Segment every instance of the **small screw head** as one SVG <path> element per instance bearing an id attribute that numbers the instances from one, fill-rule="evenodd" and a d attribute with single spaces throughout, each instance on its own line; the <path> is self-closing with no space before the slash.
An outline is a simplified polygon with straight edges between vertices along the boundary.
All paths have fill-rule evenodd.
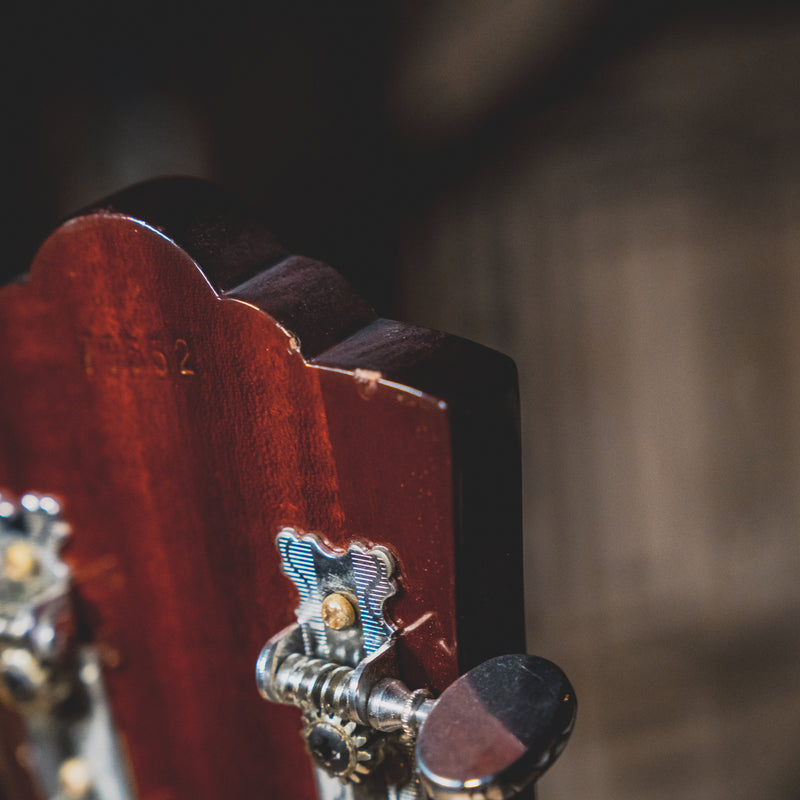
<path id="1" fill-rule="evenodd" d="M 343 774 L 349 769 L 353 755 L 353 748 L 342 731 L 333 726 L 319 723 L 312 726 L 305 735 L 309 752 L 316 763 L 331 774 L 336 775 Z"/>
<path id="2" fill-rule="evenodd" d="M 343 783 L 360 783 L 381 761 L 383 754 L 379 741 L 375 739 L 370 729 L 351 721 L 345 721 L 336 716 L 312 712 L 304 716 L 304 726 L 300 734 L 305 740 L 308 751 L 316 765 Z"/>
<path id="3" fill-rule="evenodd" d="M 323 600 L 321 608 L 321 616 L 323 621 L 326 626 L 334 630 L 342 630 L 351 627 L 354 623 L 356 618 L 356 614 L 352 604 L 345 595 L 337 593 L 331 593 Z"/>
<path id="4" fill-rule="evenodd" d="M 88 795 L 92 787 L 90 771 L 84 759 L 74 757 L 63 761 L 59 768 L 58 775 L 59 786 L 64 796 L 70 800 L 80 800 Z"/>
<path id="5" fill-rule="evenodd" d="M 18 541 L 10 544 L 6 549 L 2 569 L 3 576 L 12 581 L 21 582 L 35 575 L 39 570 L 40 562 L 34 548 L 30 543 L 23 541 Z"/>
<path id="6" fill-rule="evenodd" d="M 0 699 L 12 707 L 24 706 L 37 700 L 47 683 L 47 674 L 35 658 L 28 650 L 21 648 L 8 648 L 0 651 Z"/>

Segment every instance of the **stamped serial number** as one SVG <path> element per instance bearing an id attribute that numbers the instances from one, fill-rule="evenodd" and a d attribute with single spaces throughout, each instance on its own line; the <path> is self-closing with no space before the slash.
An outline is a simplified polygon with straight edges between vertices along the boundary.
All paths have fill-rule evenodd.
<path id="1" fill-rule="evenodd" d="M 187 340 L 182 338 L 170 339 L 158 336 L 148 337 L 139 337 L 128 335 L 117 337 L 108 334 L 100 337 L 83 337 L 82 342 L 82 356 L 84 370 L 88 376 L 103 375 L 126 375 L 146 377 L 193 376 L 197 374 L 197 366 L 195 358 Z"/>

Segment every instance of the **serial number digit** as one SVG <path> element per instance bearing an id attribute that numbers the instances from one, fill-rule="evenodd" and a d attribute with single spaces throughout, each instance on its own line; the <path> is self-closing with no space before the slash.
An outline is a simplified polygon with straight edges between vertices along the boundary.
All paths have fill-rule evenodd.
<path id="1" fill-rule="evenodd" d="M 175 354 L 178 361 L 179 374 L 184 375 L 194 375 L 196 374 L 195 370 L 191 368 L 190 364 L 191 354 L 189 350 L 188 343 L 183 339 L 177 339 L 175 343 Z"/>

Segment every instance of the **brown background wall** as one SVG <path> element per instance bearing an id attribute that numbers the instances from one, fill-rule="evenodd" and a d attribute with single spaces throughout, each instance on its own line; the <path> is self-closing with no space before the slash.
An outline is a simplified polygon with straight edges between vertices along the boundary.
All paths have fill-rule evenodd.
<path id="1" fill-rule="evenodd" d="M 522 126 L 457 186 L 444 190 L 402 251 L 402 313 L 489 343 L 514 355 L 522 378 L 526 487 L 529 647 L 556 657 L 573 674 L 581 702 L 579 726 L 563 763 L 542 783 L 542 798 L 797 798 L 800 781 L 797 760 L 800 738 L 800 543 L 799 530 L 800 312 L 799 27 L 762 19 L 749 24 L 719 18 L 700 28 L 680 21 L 598 70 L 587 88 Z"/>
<path id="2" fill-rule="evenodd" d="M 151 8 L 159 26 L 87 5 L 55 20 L 51 11 L 28 9 L 5 26 L 19 33 L 6 56 L 12 78 L 4 130 L 6 275 L 22 270 L 38 235 L 68 211 L 133 180 L 171 171 L 212 177 L 265 209 L 283 240 L 342 269 L 388 314 L 468 336 L 511 353 L 519 364 L 523 399 L 529 648 L 561 663 L 575 681 L 581 703 L 575 739 L 540 789 L 543 800 L 800 798 L 800 536 L 800 215 L 800 15 L 789 5 L 643 3 L 634 10 L 621 3 L 440 0 L 436 3 L 290 8 L 270 3 L 232 16 L 209 4 L 192 12 Z"/>

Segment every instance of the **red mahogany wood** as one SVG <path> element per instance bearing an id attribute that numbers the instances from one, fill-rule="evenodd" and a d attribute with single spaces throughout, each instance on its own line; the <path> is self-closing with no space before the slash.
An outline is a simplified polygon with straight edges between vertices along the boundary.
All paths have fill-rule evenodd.
<path id="1" fill-rule="evenodd" d="M 280 569 L 273 538 L 285 524 L 318 533 L 334 548 L 354 539 L 386 545 L 401 564 L 401 590 L 388 609 L 395 624 L 410 631 L 400 641 L 402 676 L 411 685 L 441 691 L 464 669 L 496 653 L 523 650 L 519 480 L 513 364 L 503 356 L 445 334 L 378 319 L 329 266 L 286 253 L 260 223 L 200 181 L 166 180 L 134 188 L 66 222 L 41 246 L 27 279 L 0 290 L 0 487 L 12 493 L 45 492 L 59 497 L 74 533 L 63 554 L 73 569 L 84 634 L 100 651 L 112 707 L 140 800 L 218 800 L 222 797 L 312 798 L 311 770 L 298 733 L 298 711 L 261 702 L 254 688 L 254 661 L 266 639 L 291 621 L 298 597 Z M 17 799 L 35 796 L 11 763 L 19 753 L 17 736 L 4 736 L 6 794 Z"/>

